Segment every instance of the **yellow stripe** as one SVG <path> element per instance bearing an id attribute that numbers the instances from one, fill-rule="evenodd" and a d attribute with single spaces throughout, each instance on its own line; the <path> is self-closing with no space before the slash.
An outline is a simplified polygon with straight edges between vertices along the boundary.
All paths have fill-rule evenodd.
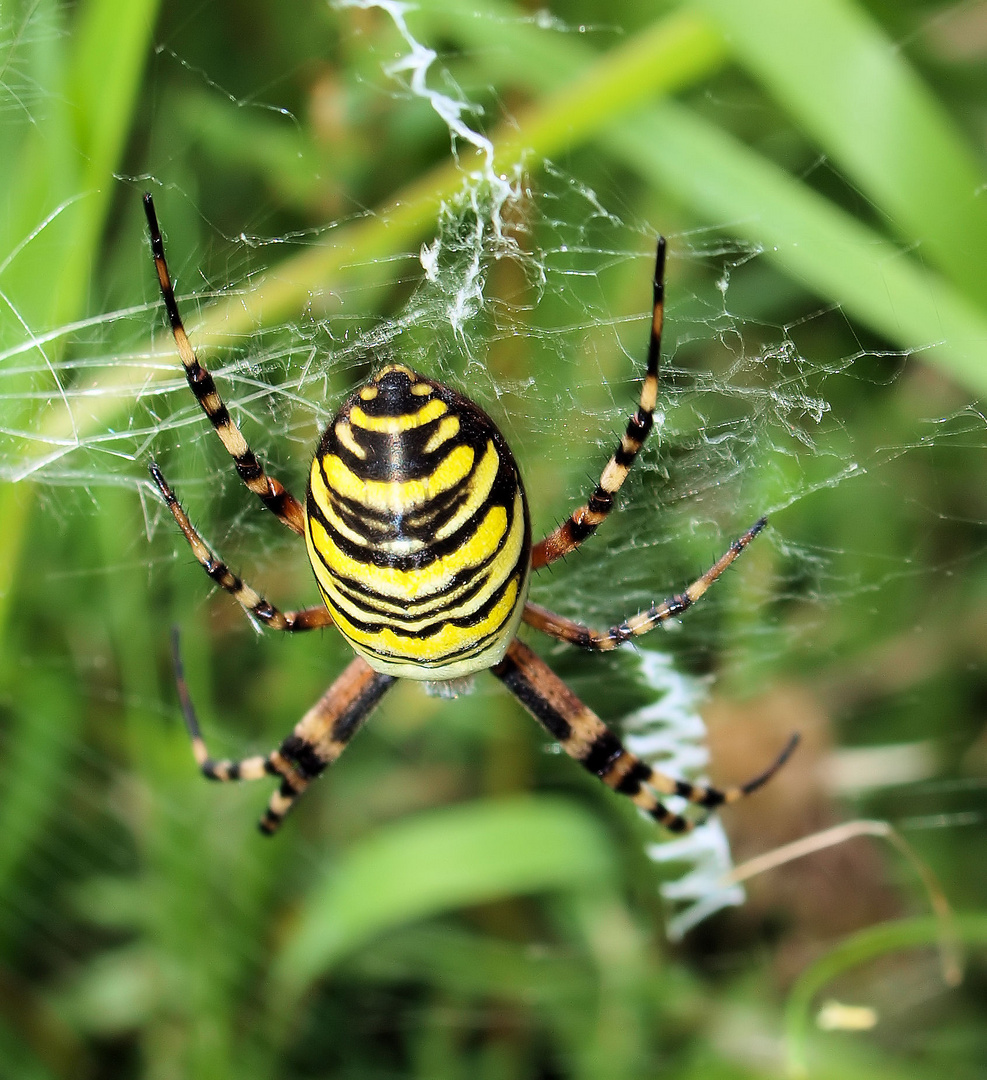
<path id="1" fill-rule="evenodd" d="M 460 424 L 458 416 L 452 415 L 443 419 L 438 426 L 436 431 L 422 449 L 424 453 L 432 453 L 445 442 L 459 434 Z"/>
<path id="2" fill-rule="evenodd" d="M 488 513 L 472 537 L 453 552 L 439 558 L 426 567 L 408 571 L 377 566 L 350 558 L 337 547 L 318 520 L 310 518 L 308 536 L 317 558 L 311 558 L 319 581 L 326 592 L 333 592 L 332 574 L 358 581 L 367 589 L 388 597 L 414 599 L 446 588 L 457 573 L 478 565 L 494 555 L 507 527 L 507 513 L 504 507 L 494 506 Z M 521 518 L 520 497 L 515 498 L 515 529 Z"/>
<path id="3" fill-rule="evenodd" d="M 385 654 L 415 662 L 433 662 L 458 651 L 494 632 L 508 620 L 518 604 L 518 584 L 515 580 L 510 584 L 501 600 L 482 621 L 469 627 L 463 628 L 447 623 L 435 634 L 410 638 L 403 637 L 386 628 L 375 634 L 369 634 L 359 630 L 343 619 L 337 624 L 344 635 L 358 647 L 362 645 L 372 652 Z"/>
<path id="4" fill-rule="evenodd" d="M 451 451 L 431 474 L 423 479 L 403 482 L 368 481 L 362 479 L 348 468 L 337 455 L 327 455 L 320 460 L 327 478 L 324 484 L 319 474 L 319 460 L 313 461 L 312 476 L 313 493 L 320 508 L 328 505 L 329 495 L 326 486 L 343 497 L 357 502 L 379 512 L 406 515 L 453 487 L 468 475 L 473 464 L 474 452 L 470 446 L 460 445 Z"/>
<path id="5" fill-rule="evenodd" d="M 347 449 L 356 456 L 362 460 L 366 460 L 366 449 L 357 443 L 353 435 L 351 425 L 343 419 L 335 423 L 334 432 L 338 441 Z"/>
<path id="6" fill-rule="evenodd" d="M 500 458 L 492 441 L 488 441 L 487 449 L 475 471 L 469 487 L 469 493 L 466 501 L 453 517 L 435 533 L 435 541 L 442 541 L 452 535 L 474 515 L 478 512 L 489 497 L 499 470 Z M 515 521 L 519 520 L 516 514 Z"/>
<path id="7" fill-rule="evenodd" d="M 370 416 L 361 407 L 354 405 L 350 412 L 350 422 L 356 426 L 369 431 L 392 434 L 405 432 L 422 426 L 443 415 L 448 411 L 448 407 L 439 398 L 433 398 L 427 402 L 423 408 L 415 413 L 407 413 L 396 416 Z"/>

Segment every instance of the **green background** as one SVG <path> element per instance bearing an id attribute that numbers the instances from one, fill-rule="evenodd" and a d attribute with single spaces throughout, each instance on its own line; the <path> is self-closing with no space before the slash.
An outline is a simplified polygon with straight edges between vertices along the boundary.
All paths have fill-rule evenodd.
<path id="1" fill-rule="evenodd" d="M 547 12 L 501 4 L 423 4 L 407 18 L 458 88 L 479 106 L 501 170 L 524 158 L 532 195 L 514 223 L 530 257 L 488 264 L 488 305 L 458 344 L 435 318 L 417 254 L 462 186 L 442 121 L 382 71 L 408 49 L 385 14 L 301 3 L 32 2 L 0 7 L 0 722 L 0 1077 L 686 1078 L 987 1076 L 982 943 L 985 919 L 984 418 L 976 401 L 987 391 L 986 12 L 983 6 L 805 0 L 570 3 Z M 677 634 L 657 635 L 687 673 L 710 682 L 711 772 L 728 783 L 759 771 L 794 727 L 806 737 L 799 755 L 769 789 L 723 816 L 740 858 L 857 816 L 893 822 L 941 882 L 969 951 L 966 983 L 944 987 L 933 948 L 940 928 L 907 860 L 867 838 L 763 876 L 746 908 L 717 917 L 671 947 L 658 885 L 684 872 L 647 859 L 654 830 L 562 756 L 489 678 L 475 697 L 440 703 L 403 684 L 273 842 L 256 835 L 265 785 L 221 789 L 198 778 L 177 716 L 168 656 L 168 627 L 181 626 L 190 684 L 215 752 L 238 755 L 274 746 L 348 659 L 331 634 L 289 641 L 255 635 L 225 596 L 214 596 L 145 485 L 145 460 L 157 455 L 201 529 L 248 579 L 285 607 L 315 602 L 305 557 L 256 511 L 187 395 L 157 301 L 139 206 L 143 189 L 154 191 L 187 320 L 252 443 L 297 492 L 320 424 L 372 364 L 368 335 L 387 324 L 390 350 L 470 391 L 505 427 L 528 479 L 536 531 L 551 529 L 593 481 L 635 397 L 655 230 L 670 235 L 666 424 L 624 493 L 624 512 L 532 595 L 601 626 L 681 587 L 765 510 L 772 527 Z M 549 660 L 593 706 L 616 718 L 647 698 L 632 657 L 590 658 L 548 649 Z M 873 1031 L 823 1032 L 814 1019 L 826 999 L 876 1009 Z M 912 768 L 896 774 L 895 745 L 908 744 Z M 516 273 L 546 267 L 543 288 Z"/>

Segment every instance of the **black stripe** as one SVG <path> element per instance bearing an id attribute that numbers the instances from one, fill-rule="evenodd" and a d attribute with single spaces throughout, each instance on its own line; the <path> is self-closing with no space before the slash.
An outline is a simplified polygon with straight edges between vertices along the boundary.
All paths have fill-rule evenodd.
<path id="1" fill-rule="evenodd" d="M 263 470 L 252 451 L 248 449 L 243 453 L 234 457 L 234 464 L 238 474 L 244 482 L 249 482 L 257 479 L 263 476 Z"/>
<path id="2" fill-rule="evenodd" d="M 685 594 L 678 594 L 665 601 L 668 616 L 671 617 L 680 614 L 692 606 L 693 601 Z"/>
<path id="3" fill-rule="evenodd" d="M 594 513 L 607 514 L 612 510 L 613 504 L 613 494 L 605 491 L 602 487 L 598 487 L 591 496 L 587 505 L 589 510 Z"/>
<path id="4" fill-rule="evenodd" d="M 651 812 L 651 816 L 661 824 L 664 828 L 673 833 L 684 833 L 690 829 L 689 823 L 679 816 L 672 813 L 660 805 L 656 810 Z"/>
<path id="5" fill-rule="evenodd" d="M 240 578 L 233 574 L 223 562 L 210 558 L 208 562 L 202 564 L 207 575 L 218 584 L 229 591 L 239 591 L 242 586 L 242 582 Z M 228 576 L 232 580 L 226 581 Z"/>
<path id="6" fill-rule="evenodd" d="M 186 379 L 194 395 L 201 404 L 204 398 L 218 392 L 214 380 L 210 372 L 199 363 L 197 359 L 193 357 L 192 363 L 185 368 Z"/>
<path id="7" fill-rule="evenodd" d="M 491 670 L 532 714 L 546 727 L 552 736 L 561 742 L 566 742 L 572 737 L 572 727 L 568 720 L 550 705 L 538 692 L 522 673 L 514 660 L 508 656 Z"/>
<path id="8" fill-rule="evenodd" d="M 482 653 L 494 642 L 502 637 L 503 623 L 480 638 L 473 638 L 462 648 L 430 660 L 409 657 L 399 654 L 380 652 L 361 642 L 360 648 L 365 655 L 389 663 L 402 662 L 426 669 L 446 667 L 452 663 L 467 660 Z"/>
<path id="9" fill-rule="evenodd" d="M 584 757 L 580 759 L 584 767 L 598 776 L 602 777 L 619 757 L 626 753 L 619 740 L 610 730 L 604 730 L 594 740 L 588 749 Z"/>
<path id="10" fill-rule="evenodd" d="M 579 522 L 570 517 L 569 526 L 569 532 L 571 540 L 577 544 L 579 544 L 595 532 L 598 527 L 598 523 L 590 523 L 585 521 Z"/>
<path id="11" fill-rule="evenodd" d="M 288 517 L 288 511 L 292 498 L 289 492 L 285 490 L 274 494 L 269 492 L 258 496 L 266 508 L 270 510 L 275 516 L 282 519 Z M 260 474 L 263 475 L 262 469 Z"/>
<path id="12" fill-rule="evenodd" d="M 411 639 L 427 639 L 442 631 L 445 626 L 450 625 L 462 629 L 467 629 L 476 625 L 489 615 L 492 610 L 502 599 L 508 588 L 515 583 L 520 587 L 521 567 L 515 564 L 512 574 L 502 582 L 480 606 L 466 615 L 450 618 L 448 613 L 450 607 L 460 605 L 457 597 L 448 607 L 429 613 L 427 622 L 412 627 L 391 612 L 380 613 L 377 619 L 372 618 L 377 612 L 364 610 L 368 618 L 360 618 L 346 609 L 339 609 L 344 618 L 358 629 L 367 633 L 375 634 L 386 628 L 394 632 L 396 636 Z M 329 598 L 328 603 L 333 606 L 338 606 Z"/>
<path id="13" fill-rule="evenodd" d="M 617 792 L 627 795 L 633 795 L 640 791 L 641 783 L 648 780 L 652 774 L 652 769 L 642 761 L 637 761 L 614 788 Z"/>
<path id="14" fill-rule="evenodd" d="M 327 762 L 320 756 L 315 745 L 293 733 L 283 741 L 279 749 L 280 754 L 295 766 L 300 775 L 306 779 L 311 779 L 319 775 L 326 767 Z M 289 785 L 288 791 L 283 790 L 287 780 L 282 784 L 282 794 L 292 795 L 295 789 Z"/>
<path id="15" fill-rule="evenodd" d="M 401 607 L 404 616 L 420 618 L 437 615 L 455 605 L 465 604 L 487 585 L 490 574 L 472 569 L 455 574 L 449 586 L 429 594 L 419 603 L 402 604 L 401 598 L 390 597 L 373 591 L 351 579 L 334 578 L 334 583 L 349 600 L 369 615 L 378 615 L 385 620 L 394 616 L 393 607 Z"/>
<path id="16" fill-rule="evenodd" d="M 628 438 L 637 440 L 640 444 L 644 442 L 652 428 L 654 423 L 653 413 L 649 412 L 642 412 L 640 408 L 631 416 L 628 422 L 626 430 L 626 434 Z"/>
<path id="17" fill-rule="evenodd" d="M 221 428 L 229 426 L 231 422 L 229 413 L 225 405 L 221 403 L 219 408 L 214 411 L 204 410 L 211 422 L 214 428 Z"/>
<path id="18" fill-rule="evenodd" d="M 387 690 L 397 681 L 396 677 L 381 673 L 375 673 L 373 679 L 354 702 L 336 719 L 332 727 L 331 736 L 335 741 L 345 744 L 352 738 L 356 731 Z"/>

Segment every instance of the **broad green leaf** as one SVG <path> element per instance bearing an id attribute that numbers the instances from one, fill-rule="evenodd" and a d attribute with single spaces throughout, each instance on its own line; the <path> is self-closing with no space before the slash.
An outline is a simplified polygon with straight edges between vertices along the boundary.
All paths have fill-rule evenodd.
<path id="1" fill-rule="evenodd" d="M 614 871 L 608 840 L 600 825 L 584 811 L 556 799 L 523 797 L 448 807 L 383 827 L 346 852 L 325 881 L 308 896 L 274 964 L 275 996 L 293 999 L 345 955 L 384 931 L 424 917 L 499 898 L 560 889 L 593 889 L 611 879 Z"/>

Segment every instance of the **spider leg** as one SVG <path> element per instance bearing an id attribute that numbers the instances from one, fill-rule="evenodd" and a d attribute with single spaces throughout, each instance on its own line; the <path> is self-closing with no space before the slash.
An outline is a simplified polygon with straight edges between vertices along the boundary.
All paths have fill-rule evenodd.
<path id="1" fill-rule="evenodd" d="M 647 633 L 660 623 L 681 614 L 694 604 L 736 559 L 765 526 L 768 520 L 762 517 L 754 526 L 733 543 L 714 565 L 682 592 L 634 616 L 622 623 L 603 631 L 595 630 L 558 615 L 539 605 L 527 602 L 524 609 L 523 622 L 557 639 L 594 651 L 611 651 L 628 640 Z"/>
<path id="2" fill-rule="evenodd" d="M 146 192 L 143 200 L 159 284 L 174 338 L 190 388 L 233 460 L 238 474 L 244 483 L 278 519 L 300 536 L 304 530 L 304 511 L 302 506 L 278 480 L 266 474 L 225 405 L 208 370 L 200 364 L 189 342 L 179 311 L 165 258 L 163 242 L 150 193 Z"/>
<path id="3" fill-rule="evenodd" d="M 233 597 L 247 613 L 264 625 L 273 629 L 291 632 L 326 627 L 334 623 L 325 605 L 294 611 L 282 612 L 231 571 L 210 549 L 190 521 L 156 463 L 150 462 L 149 471 L 171 513 L 189 544 L 197 560 L 211 579 Z"/>
<path id="4" fill-rule="evenodd" d="M 653 425 L 653 415 L 657 400 L 661 334 L 663 325 L 665 240 L 659 236 L 653 285 L 653 314 L 646 371 L 637 410 L 630 418 L 620 444 L 603 471 L 599 483 L 587 502 L 574 511 L 569 518 L 552 533 L 532 548 L 532 568 L 537 571 L 573 551 L 595 531 L 613 509 L 614 497 L 626 478 Z"/>
<path id="5" fill-rule="evenodd" d="M 397 680 L 393 677 L 376 672 L 361 658 L 354 659 L 317 702 L 296 725 L 292 734 L 270 753 L 237 760 L 211 759 L 202 735 L 188 689 L 179 652 L 178 630 L 172 630 L 172 645 L 174 672 L 182 710 L 196 760 L 204 776 L 215 781 L 251 780 L 269 776 L 280 778 L 280 785 L 272 795 L 258 828 L 268 836 L 277 831 L 284 817 L 313 780 L 337 759 L 388 688 Z"/>
<path id="6" fill-rule="evenodd" d="M 692 803 L 711 808 L 740 799 L 764 785 L 786 761 L 797 744 L 798 736 L 793 736 L 779 757 L 763 772 L 745 784 L 723 789 L 694 784 L 673 778 L 656 771 L 625 748 L 615 734 L 571 692 L 564 682 L 527 646 L 515 638 L 505 657 L 492 671 L 560 744 L 563 749 L 614 791 L 627 796 L 642 810 L 671 832 L 686 832 L 696 823 L 667 809 L 659 797 L 677 795 Z"/>

